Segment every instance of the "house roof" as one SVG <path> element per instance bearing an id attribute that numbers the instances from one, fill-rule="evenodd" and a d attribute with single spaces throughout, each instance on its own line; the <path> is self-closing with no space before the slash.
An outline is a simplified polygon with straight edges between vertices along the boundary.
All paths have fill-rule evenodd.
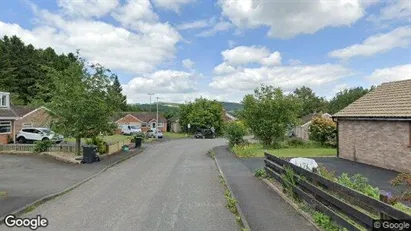
<path id="1" fill-rule="evenodd" d="M 0 108 L 0 119 L 5 118 L 15 118 L 19 117 L 12 109 L 8 108 Z"/>
<path id="2" fill-rule="evenodd" d="M 351 104 L 334 115 L 332 117 L 360 117 L 371 118 L 369 117 L 378 118 L 411 118 L 411 79 L 406 80 L 386 83 L 382 84 L 375 89 L 368 93 Z"/>
<path id="3" fill-rule="evenodd" d="M 116 121 L 120 119 L 129 114 L 135 117 L 143 122 L 147 122 L 147 123 L 154 119 L 156 119 L 156 112 L 119 112 L 111 119 L 114 121 Z M 158 114 L 159 122 L 167 122 L 167 120 L 165 118 L 162 113 L 160 113 Z"/>
<path id="4" fill-rule="evenodd" d="M 22 117 L 27 114 L 37 109 L 38 108 L 26 106 L 17 106 L 13 105 L 11 106 L 15 113 L 20 117 Z"/>

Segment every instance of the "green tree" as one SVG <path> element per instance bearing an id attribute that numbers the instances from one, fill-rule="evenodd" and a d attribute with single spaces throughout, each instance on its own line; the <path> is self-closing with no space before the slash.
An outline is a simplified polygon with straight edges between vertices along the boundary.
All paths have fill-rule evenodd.
<path id="1" fill-rule="evenodd" d="M 76 145 L 80 151 L 81 138 L 93 138 L 102 133 L 110 132 L 114 127 L 108 118 L 113 115 L 117 110 L 116 106 L 111 104 L 110 97 L 108 93 L 112 79 L 110 74 L 107 69 L 99 65 L 95 65 L 91 66 L 92 72 L 90 73 L 85 65 L 83 60 L 79 58 L 79 61 L 70 65 L 66 70 L 60 72 L 53 69 L 49 71 L 50 76 L 55 82 L 55 93 L 51 102 L 48 106 L 54 113 L 53 129 L 66 136 L 76 138 Z"/>
<path id="2" fill-rule="evenodd" d="M 125 95 L 123 95 L 122 91 L 122 87 L 118 79 L 118 76 L 114 74 L 112 74 L 113 82 L 109 89 L 109 93 L 112 101 L 114 101 L 113 103 L 119 104 L 118 105 L 118 106 L 122 111 L 126 111 L 128 107 L 127 106 L 127 99 Z"/>
<path id="3" fill-rule="evenodd" d="M 289 128 L 294 126 L 297 122 L 297 120 L 301 107 L 300 101 L 291 95 L 284 95 L 283 91 L 279 88 L 275 88 L 272 86 L 262 86 L 254 90 L 254 95 L 246 95 L 243 100 L 244 109 L 242 113 L 242 117 L 255 136 L 259 138 L 265 145 L 276 145 L 282 140 L 283 140 Z"/>
<path id="4" fill-rule="evenodd" d="M 229 141 L 229 146 L 232 147 L 235 145 L 241 144 L 243 142 L 243 138 L 246 134 L 246 128 L 241 122 L 233 121 L 228 123 L 227 123 L 225 127 L 225 134 L 227 138 Z"/>
<path id="5" fill-rule="evenodd" d="M 300 117 L 302 117 L 311 113 L 318 112 L 324 112 L 327 108 L 327 102 L 324 98 L 316 96 L 312 89 L 304 86 L 303 87 L 295 89 L 293 93 L 294 94 L 296 98 L 300 100 L 302 104 L 302 107 L 300 113 Z"/>
<path id="6" fill-rule="evenodd" d="M 345 89 L 337 93 L 335 97 L 330 100 L 328 107 L 328 113 L 333 114 L 334 114 L 343 109 L 349 105 L 375 88 L 373 85 L 370 89 L 359 87 L 347 89 Z"/>
<path id="7" fill-rule="evenodd" d="M 217 134 L 222 134 L 224 121 L 223 120 L 223 109 L 222 104 L 214 100 L 208 100 L 203 98 L 199 98 L 194 101 L 187 104 L 183 104 L 179 106 L 180 112 L 180 122 L 183 128 L 186 129 L 188 124 L 192 125 L 191 126 L 191 131 L 195 131 L 196 128 L 214 127 Z"/>

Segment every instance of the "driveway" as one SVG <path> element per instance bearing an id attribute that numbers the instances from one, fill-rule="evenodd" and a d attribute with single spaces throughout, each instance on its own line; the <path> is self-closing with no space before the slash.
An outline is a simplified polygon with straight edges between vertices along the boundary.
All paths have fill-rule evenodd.
<path id="1" fill-rule="evenodd" d="M 344 173 L 348 173 L 349 175 L 353 175 L 358 173 L 367 178 L 368 178 L 369 183 L 375 187 L 377 187 L 381 190 L 392 192 L 393 194 L 397 194 L 401 191 L 397 188 L 392 186 L 389 182 L 392 179 L 399 173 L 397 172 L 377 167 L 356 162 L 334 157 L 318 157 L 313 159 L 321 166 L 325 166 L 328 170 L 335 171 L 335 175 L 338 176 Z M 253 171 L 256 169 L 264 167 L 264 158 L 244 158 L 240 160 L 249 168 L 249 169 Z"/>
<path id="2" fill-rule="evenodd" d="M 132 231 L 141 230 L 240 230 L 234 216 L 225 206 L 224 187 L 220 184 L 216 167 L 212 160 L 206 155 L 207 151 L 216 146 L 222 145 L 226 143 L 224 139 L 204 140 L 176 140 L 160 143 L 148 148 L 142 154 L 137 155 L 107 171 L 76 189 L 64 195 L 42 205 L 33 211 L 24 215 L 26 217 L 34 217 L 39 214 L 49 220 L 49 225 L 45 230 L 128 230 Z M 13 230 L 1 225 L 0 230 Z"/>

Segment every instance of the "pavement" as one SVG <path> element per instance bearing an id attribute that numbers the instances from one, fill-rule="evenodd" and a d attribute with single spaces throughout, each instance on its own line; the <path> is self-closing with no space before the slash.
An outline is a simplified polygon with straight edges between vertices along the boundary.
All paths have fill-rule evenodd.
<path id="1" fill-rule="evenodd" d="M 135 154 L 138 150 L 131 150 L 128 152 L 121 152 L 104 157 L 100 162 L 96 162 L 92 164 L 73 164 L 63 163 L 52 158 L 48 158 L 44 156 L 34 155 L 16 155 L 0 154 L 0 191 L 6 192 L 7 196 L 0 198 L 0 217 L 1 217 L 37 200 L 51 194 L 57 193 L 83 180 L 100 171 L 110 165 L 122 159 Z"/>
<path id="2" fill-rule="evenodd" d="M 249 225 L 253 231 L 264 231 L 268 230 L 273 231 L 280 231 L 287 230 L 291 231 L 296 230 L 316 230 L 316 228 L 314 227 L 293 208 L 263 182 L 257 178 L 253 176 L 253 172 L 242 162 L 240 158 L 235 157 L 227 148 L 227 146 L 221 146 L 214 149 L 219 164 L 238 202 L 241 209 L 247 220 Z"/>
<path id="3" fill-rule="evenodd" d="M 317 157 L 312 158 L 317 162 L 319 166 L 325 166 L 329 171 L 334 171 L 337 177 L 343 173 L 348 173 L 349 175 L 353 175 L 358 173 L 367 178 L 369 183 L 375 187 L 385 191 L 390 192 L 394 195 L 400 193 L 402 187 L 394 187 L 389 183 L 398 173 L 398 172 L 365 164 L 347 160 L 335 157 Z M 242 158 L 241 162 L 254 172 L 255 169 L 262 168 L 264 167 L 264 158 Z"/>
<path id="4" fill-rule="evenodd" d="M 149 147 L 141 154 L 135 156 L 113 167 L 74 190 L 40 206 L 22 216 L 30 218 L 40 215 L 49 220 L 49 226 L 40 230 L 119 230 L 123 231 L 154 230 L 241 230 L 233 214 L 225 207 L 226 203 L 223 186 L 219 182 L 218 174 L 215 164 L 205 153 L 213 147 L 226 144 L 224 139 L 202 140 L 187 139 L 189 140 L 175 140 L 159 143 Z M 15 228 L 11 229 L 2 224 L 0 230 L 25 230 Z M 58 183 L 59 176 L 53 176 L 53 183 Z"/>

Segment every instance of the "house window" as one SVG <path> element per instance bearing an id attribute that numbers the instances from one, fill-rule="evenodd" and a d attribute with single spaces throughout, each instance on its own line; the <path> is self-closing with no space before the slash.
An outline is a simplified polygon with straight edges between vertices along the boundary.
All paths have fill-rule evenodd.
<path id="1" fill-rule="evenodd" d="M 147 123 L 145 122 L 143 122 L 141 126 L 144 128 L 145 127 L 147 127 Z"/>
<path id="2" fill-rule="evenodd" d="M 163 123 L 159 122 L 158 125 L 158 127 L 163 127 Z"/>
<path id="3" fill-rule="evenodd" d="M 33 126 L 33 124 L 31 123 L 23 123 L 22 126 L 22 128 L 32 128 Z"/>
<path id="4" fill-rule="evenodd" d="M 7 95 L 0 95 L 0 107 L 7 107 Z"/>
<path id="5" fill-rule="evenodd" d="M 0 134 L 6 134 L 11 133 L 11 122 L 9 121 L 0 121 Z"/>

